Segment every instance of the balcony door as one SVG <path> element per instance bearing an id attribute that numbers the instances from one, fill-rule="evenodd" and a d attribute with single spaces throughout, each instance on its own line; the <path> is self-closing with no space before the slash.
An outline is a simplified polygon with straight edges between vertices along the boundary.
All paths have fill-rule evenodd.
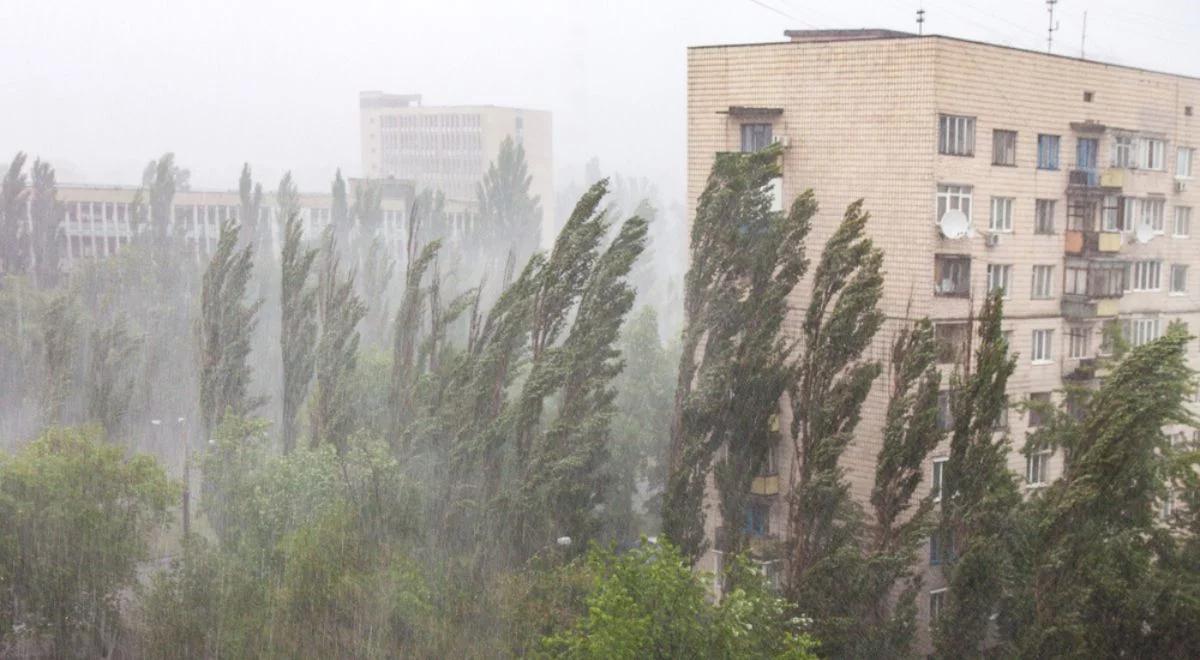
<path id="1" fill-rule="evenodd" d="M 1097 173 L 1098 169 L 1098 139 L 1094 138 L 1079 138 L 1077 142 L 1076 165 L 1076 169 L 1085 171 L 1089 173 L 1089 179 Z"/>

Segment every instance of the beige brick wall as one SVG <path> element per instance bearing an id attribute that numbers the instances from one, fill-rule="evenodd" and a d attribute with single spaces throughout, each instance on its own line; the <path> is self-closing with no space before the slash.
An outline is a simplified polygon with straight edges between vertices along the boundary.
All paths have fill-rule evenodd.
<path id="1" fill-rule="evenodd" d="M 1157 134 L 1166 140 L 1166 172 L 1126 171 L 1124 193 L 1137 196 L 1160 195 L 1166 199 L 1166 234 L 1140 245 L 1127 236 L 1119 258 L 1155 258 L 1163 260 L 1162 291 L 1126 294 L 1119 300 L 1120 315 L 1157 315 L 1163 325 L 1178 318 L 1200 333 L 1200 210 L 1193 211 L 1191 238 L 1172 237 L 1174 206 L 1200 207 L 1196 184 L 1175 193 L 1175 150 L 1179 145 L 1200 148 L 1200 119 L 1184 115 L 1184 106 L 1200 106 L 1200 80 L 939 37 L 813 43 L 788 43 L 692 48 L 688 56 L 688 193 L 690 218 L 716 152 L 739 150 L 739 120 L 725 113 L 731 105 L 783 108 L 772 131 L 791 140 L 783 161 L 785 198 L 790 199 L 810 187 L 822 205 L 807 247 L 814 263 L 847 204 L 861 196 L 872 215 L 868 233 L 885 254 L 885 289 L 882 307 L 890 319 L 867 356 L 882 361 L 903 319 L 927 315 L 936 320 L 964 320 L 986 294 L 986 264 L 1010 264 L 1013 272 L 1004 325 L 1020 358 L 1008 392 L 1014 402 L 1033 392 L 1056 391 L 1077 361 L 1066 359 L 1068 322 L 1061 316 L 1068 171 L 1074 166 L 1076 142 L 1071 122 L 1093 121 L 1114 128 Z M 856 497 L 865 500 L 872 486 L 886 399 L 886 375 L 878 381 L 866 405 L 858 434 L 842 460 Z M 956 240 L 942 239 L 934 223 L 937 183 L 972 185 L 974 237 Z M 971 300 L 933 296 L 934 253 L 971 254 Z M 974 158 L 938 155 L 938 113 L 976 116 Z M 1013 229 L 990 248 L 985 241 L 992 196 L 1014 198 Z M 992 131 L 997 128 L 1018 131 L 1016 167 L 992 166 Z M 1010 413 L 1011 469 L 1024 479 L 1025 415 Z M 1061 135 L 1058 171 L 1037 169 L 1037 134 Z M 1054 265 L 1054 296 L 1047 301 L 1031 298 L 1033 265 Z M 1054 330 L 1053 361 L 1034 365 L 1029 357 L 1034 329 Z M 1057 199 L 1054 235 L 1034 234 L 1036 199 Z M 1168 294 L 1170 263 L 1190 263 L 1186 295 Z M 809 288 L 806 280 L 795 293 L 788 331 L 796 333 Z M 786 523 L 785 501 L 773 504 L 772 532 L 783 531 Z M 1102 169 L 1110 162 L 1111 131 L 1101 136 L 1099 162 Z M 942 577 L 932 570 L 926 577 L 926 590 L 942 587 Z M 714 502 L 710 501 L 708 528 L 719 526 Z M 1061 472 L 1061 457 L 1050 459 L 1051 479 Z M 711 570 L 715 560 L 709 555 L 700 566 Z M 1192 359 L 1200 365 L 1199 346 L 1193 346 Z M 1100 345 L 1097 323 L 1091 351 Z M 919 599 L 924 617 L 928 598 Z M 786 450 L 779 465 L 790 465 Z"/>

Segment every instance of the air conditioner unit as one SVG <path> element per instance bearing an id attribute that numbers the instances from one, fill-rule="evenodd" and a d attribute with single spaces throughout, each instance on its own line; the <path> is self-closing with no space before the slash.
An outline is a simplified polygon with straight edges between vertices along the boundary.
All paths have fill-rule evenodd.
<path id="1" fill-rule="evenodd" d="M 1182 193 L 1187 191 L 1187 181 L 1177 180 L 1174 183 L 1174 189 L 1176 193 Z"/>
<path id="2" fill-rule="evenodd" d="M 989 233 L 985 235 L 985 245 L 988 247 L 994 247 L 1000 244 L 1000 235 L 997 233 Z"/>
<path id="3" fill-rule="evenodd" d="M 774 144 L 778 144 L 784 148 L 790 147 L 790 138 L 786 135 L 775 135 L 772 137 L 772 141 Z"/>

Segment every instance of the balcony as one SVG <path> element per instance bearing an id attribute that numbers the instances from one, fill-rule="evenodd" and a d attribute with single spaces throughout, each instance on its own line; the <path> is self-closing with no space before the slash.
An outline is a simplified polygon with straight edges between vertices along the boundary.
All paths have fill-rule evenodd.
<path id="1" fill-rule="evenodd" d="M 1067 260 L 1065 271 L 1064 286 L 1061 307 L 1063 316 L 1070 320 L 1085 320 L 1117 316 L 1118 302 L 1123 295 L 1125 287 L 1126 262 L 1108 259 Z"/>
<path id="2" fill-rule="evenodd" d="M 1123 243 L 1122 235 L 1118 232 L 1075 229 L 1067 229 L 1064 236 L 1064 251 L 1067 255 L 1087 257 L 1102 256 L 1110 256 L 1119 252 Z"/>
<path id="3" fill-rule="evenodd" d="M 1064 361 L 1063 372 L 1063 379 L 1076 384 L 1088 382 L 1096 378 L 1097 370 L 1097 362 L 1095 358 L 1083 358 L 1081 359 Z M 1073 366 L 1069 366 L 1071 362 L 1075 362 Z"/>
<path id="4" fill-rule="evenodd" d="M 1102 171 L 1098 169 L 1071 169 L 1068 174 L 1068 194 L 1088 193 L 1109 194 L 1118 192 L 1123 188 L 1124 180 L 1124 171 L 1119 169 L 1111 168 Z"/>
<path id="5" fill-rule="evenodd" d="M 756 476 L 752 481 L 750 489 L 751 494 L 761 496 L 773 496 L 779 493 L 779 474 Z"/>

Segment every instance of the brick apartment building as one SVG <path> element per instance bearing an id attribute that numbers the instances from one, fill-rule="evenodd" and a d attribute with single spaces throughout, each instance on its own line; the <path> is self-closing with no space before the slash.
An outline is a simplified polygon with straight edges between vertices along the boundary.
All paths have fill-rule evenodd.
<path id="1" fill-rule="evenodd" d="M 1200 136 L 1200 79 L 939 36 L 923 36 L 880 30 L 788 31 L 786 42 L 696 47 L 688 52 L 688 198 L 691 217 L 717 152 L 754 150 L 775 141 L 783 142 L 782 189 L 786 201 L 812 187 L 821 205 L 807 248 L 814 259 L 852 201 L 862 197 L 872 216 L 867 231 L 884 252 L 885 286 L 881 306 L 888 319 L 867 356 L 886 366 L 866 403 L 856 439 L 842 459 L 855 496 L 865 501 L 871 489 L 886 405 L 888 348 L 905 320 L 928 316 L 935 322 L 940 358 L 947 373 L 962 356 L 970 308 L 997 286 L 1006 292 L 1004 328 L 1020 361 L 1009 385 L 1009 401 L 1060 397 L 1064 384 L 1096 382 L 1095 358 L 1105 353 L 1102 329 L 1115 322 L 1134 345 L 1156 338 L 1176 319 L 1200 333 L 1200 239 L 1194 207 L 1200 205 L 1200 180 L 1194 179 Z M 754 482 L 755 502 L 744 528 L 767 539 L 784 531 L 790 476 L 770 469 Z M 1020 450 L 1037 417 L 1012 410 L 1004 430 L 1013 440 L 1009 466 L 1030 492 L 1056 478 L 1062 470 L 1060 455 L 1023 456 Z M 944 597 L 939 548 L 931 548 L 920 607 L 922 621 L 934 616 Z M 947 446 L 935 451 L 926 467 L 922 496 L 938 487 Z M 798 334 L 809 285 L 804 281 L 793 295 L 794 312 L 786 331 Z M 782 441 L 770 466 L 790 466 L 791 442 Z M 723 523 L 713 501 L 706 512 L 710 540 Z M 714 571 L 722 557 L 710 551 L 699 567 Z M 782 407 L 780 429 L 790 428 L 788 406 Z M 1200 344 L 1191 350 L 1192 366 L 1200 366 Z M 925 625 L 919 645 L 929 645 Z"/>

